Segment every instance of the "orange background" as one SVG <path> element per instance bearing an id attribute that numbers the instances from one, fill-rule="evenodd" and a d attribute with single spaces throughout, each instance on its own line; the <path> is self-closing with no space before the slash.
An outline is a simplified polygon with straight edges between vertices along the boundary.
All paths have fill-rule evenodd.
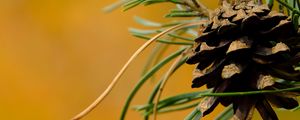
<path id="1" fill-rule="evenodd" d="M 69 119 L 89 105 L 106 87 L 129 57 L 144 41 L 133 37 L 127 31 L 128 27 L 142 27 L 134 22 L 132 18 L 135 15 L 154 20 L 163 22 L 168 20 L 162 17 L 173 6 L 170 4 L 164 4 L 147 7 L 138 7 L 127 12 L 123 12 L 119 9 L 111 13 L 107 14 L 101 12 L 101 8 L 113 2 L 113 0 L 6 0 L 0 2 L 0 97 L 0 111 L 1 119 L 6 120 L 65 120 Z M 118 119 L 123 105 L 127 96 L 141 74 L 142 67 L 151 48 L 146 50 L 142 56 L 135 60 L 116 87 L 104 102 L 85 118 L 87 120 L 113 120 Z M 186 65 L 175 74 L 168 83 L 164 92 L 163 97 L 189 91 L 195 91 L 199 89 L 190 89 L 192 66 Z M 154 82 L 148 82 L 134 100 L 132 105 L 145 103 L 147 96 L 154 85 Z M 177 120 L 182 119 L 192 110 L 186 110 L 167 114 L 163 114 L 159 116 L 159 120 Z M 141 119 L 141 115 L 137 112 L 130 110 L 127 116 L 128 119 L 133 120 Z M 279 112 L 280 117 L 288 116 L 292 119 L 296 119 L 298 113 Z M 218 108 L 215 112 L 205 119 L 211 119 L 223 108 Z M 211 7 L 215 7 L 216 3 L 207 3 L 211 0 L 201 0 Z"/>

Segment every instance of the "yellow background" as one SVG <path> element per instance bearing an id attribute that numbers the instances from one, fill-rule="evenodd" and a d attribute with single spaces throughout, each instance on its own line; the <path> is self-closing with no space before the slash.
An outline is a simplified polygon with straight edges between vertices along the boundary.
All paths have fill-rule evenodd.
<path id="1" fill-rule="evenodd" d="M 85 108 L 102 92 L 129 57 L 144 41 L 132 37 L 127 31 L 128 27 L 142 27 L 134 22 L 132 18 L 135 15 L 161 22 L 168 21 L 162 17 L 172 6 L 169 4 L 155 5 L 150 7 L 138 7 L 127 12 L 123 12 L 119 9 L 111 13 L 107 14 L 101 12 L 101 8 L 113 2 L 113 0 L 0 0 L 0 116 L 0 120 L 67 120 Z M 142 67 L 145 62 L 147 55 L 151 49 L 147 49 L 145 53 L 136 60 L 134 62 L 122 78 L 120 82 L 104 102 L 85 118 L 87 120 L 113 120 L 118 119 L 123 105 L 128 94 L 141 73 Z M 189 91 L 195 91 L 199 89 L 190 89 L 191 77 L 193 66 L 185 66 L 181 69 L 171 79 L 164 92 L 163 97 Z M 133 104 L 144 104 L 155 82 L 148 82 L 134 100 Z M 184 118 L 191 110 L 184 111 L 160 115 L 158 119 L 165 120 L 179 120 Z M 134 120 L 141 119 L 141 115 L 137 112 L 130 110 L 127 116 L 128 120 Z M 280 118 L 285 114 L 296 120 L 297 113 L 279 112 Z M 221 108 L 219 108 L 205 119 L 210 119 L 218 113 Z M 216 7 L 215 2 L 207 4 L 211 7 Z M 201 0 L 206 3 L 210 0 Z"/>

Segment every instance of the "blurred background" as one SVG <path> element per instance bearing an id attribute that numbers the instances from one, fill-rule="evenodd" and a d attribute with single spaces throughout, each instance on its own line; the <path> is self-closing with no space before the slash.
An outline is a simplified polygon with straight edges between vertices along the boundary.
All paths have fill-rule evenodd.
<path id="1" fill-rule="evenodd" d="M 171 4 L 164 4 L 147 7 L 140 6 L 127 12 L 123 12 L 119 9 L 108 14 L 102 12 L 101 9 L 105 6 L 115 1 L 113 0 L 0 0 L 0 7 L 0 111 L 1 119 L 6 120 L 68 120 L 88 106 L 103 91 L 122 66 L 137 48 L 145 42 L 145 41 L 132 37 L 128 32 L 128 27 L 142 27 L 134 22 L 132 17 L 136 15 L 159 22 L 169 21 L 162 17 L 169 9 L 173 7 Z M 108 98 L 84 119 L 89 120 L 114 120 L 118 119 L 123 105 L 127 96 L 139 77 L 148 54 L 151 50 L 152 46 L 140 56 L 134 62 L 108 97 Z M 200 90 L 190 88 L 193 66 L 184 65 L 171 79 L 168 83 L 162 97 L 173 95 L 186 92 Z M 147 100 L 147 96 L 155 84 L 155 81 L 149 81 L 142 89 L 134 100 L 132 105 L 143 104 Z M 163 114 L 158 117 L 161 120 L 181 120 L 192 110 L 185 110 L 185 111 Z M 297 119 L 297 113 L 283 112 L 279 111 L 279 118 Z M 131 110 L 126 117 L 130 120 L 138 120 L 142 118 L 140 113 Z M 201 0 L 211 8 L 216 7 L 216 2 L 211 2 L 211 0 Z M 223 107 L 219 107 L 212 114 L 206 117 L 207 120 L 212 119 Z"/>

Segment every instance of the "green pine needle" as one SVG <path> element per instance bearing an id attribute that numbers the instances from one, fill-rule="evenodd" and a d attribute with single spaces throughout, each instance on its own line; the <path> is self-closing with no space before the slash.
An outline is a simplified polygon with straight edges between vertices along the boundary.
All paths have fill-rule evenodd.
<path id="1" fill-rule="evenodd" d="M 142 74 L 141 74 L 142 76 L 147 73 L 147 72 L 152 65 L 157 63 L 158 61 L 158 59 L 160 59 L 163 53 L 166 49 L 168 45 L 169 44 L 163 44 L 159 43 L 155 45 L 155 46 L 148 57 L 146 62 L 143 68 Z M 155 77 L 153 74 L 152 79 L 152 80 L 156 78 Z"/>
<path id="2" fill-rule="evenodd" d="M 162 82 L 164 77 L 155 85 L 155 86 L 148 99 L 148 104 L 153 104 L 153 101 L 158 92 L 158 90 Z M 186 56 L 183 60 L 178 63 L 176 67 L 171 73 L 171 75 L 179 68 L 180 68 L 181 65 L 184 64 L 187 58 Z M 144 118 L 144 120 L 148 120 L 149 119 L 149 115 L 145 115 Z M 147 108 L 146 113 L 150 111 L 150 109 L 148 109 Z"/>
<path id="3" fill-rule="evenodd" d="M 208 93 L 200 94 L 200 96 L 217 96 L 221 97 L 228 96 L 242 96 L 249 95 L 264 94 L 278 93 L 281 92 L 295 91 L 299 91 L 300 89 L 300 87 L 295 87 L 293 88 L 280 89 L 272 90 L 264 90 L 254 91 L 238 92 L 232 92 L 216 93 Z"/>
<path id="4" fill-rule="evenodd" d="M 189 42 L 176 42 L 168 40 L 162 39 L 157 39 L 157 42 L 168 44 L 181 45 L 192 45 L 195 43 Z M 147 40 L 151 39 L 152 38 L 144 35 L 133 33 L 132 35 L 136 37 L 141 38 Z"/>
<path id="5" fill-rule="evenodd" d="M 124 11 L 126 11 L 139 5 L 145 1 L 146 0 L 132 0 L 130 1 L 125 4 L 124 3 L 123 10 Z"/>
<path id="6" fill-rule="evenodd" d="M 272 9 L 274 4 L 274 0 L 266 0 L 266 3 L 270 9 Z"/>
<path id="7" fill-rule="evenodd" d="M 176 4 L 182 4 L 181 0 L 146 0 L 144 3 L 144 5 L 150 5 L 160 3 L 166 2 L 170 2 Z"/>
<path id="8" fill-rule="evenodd" d="M 282 5 L 288 9 L 292 11 L 296 14 L 300 14 L 300 11 L 295 8 L 292 7 L 294 6 L 291 6 L 287 3 L 281 0 L 275 0 L 279 3 L 281 4 L 279 5 Z"/>
<path id="9" fill-rule="evenodd" d="M 165 113 L 177 111 L 183 110 L 195 107 L 200 103 L 197 102 L 195 103 L 182 105 L 182 106 L 170 108 L 166 108 L 164 109 L 158 110 L 158 113 Z"/>
<path id="10" fill-rule="evenodd" d="M 170 2 L 167 0 L 146 0 L 144 3 L 144 5 L 148 5 L 160 3 L 165 2 Z"/>
<path id="11" fill-rule="evenodd" d="M 160 27 L 163 25 L 161 23 L 155 22 L 142 18 L 138 16 L 134 16 L 134 20 L 138 23 L 145 26 L 152 27 Z"/>
<path id="12" fill-rule="evenodd" d="M 167 98 L 160 101 L 159 101 L 158 105 L 160 107 L 158 107 L 159 109 L 172 106 L 177 105 L 179 105 L 187 103 L 197 99 L 203 98 L 201 96 L 197 96 L 197 95 L 203 93 L 207 93 L 211 91 L 209 90 L 203 90 L 205 91 L 195 92 L 187 93 L 174 96 L 170 97 Z M 151 103 L 146 105 L 141 105 L 134 108 L 139 111 L 147 109 L 150 110 L 152 110 L 153 104 L 151 100 Z"/>
<path id="13" fill-rule="evenodd" d="M 144 35 L 148 35 L 158 33 L 160 32 L 157 30 L 145 30 L 134 28 L 129 28 L 129 32 L 132 34 L 137 34 Z"/>
<path id="14" fill-rule="evenodd" d="M 195 12 L 177 12 L 173 13 L 170 13 L 165 16 L 165 17 L 169 18 L 167 17 L 198 17 L 201 15 L 199 13 Z"/>
<path id="15" fill-rule="evenodd" d="M 118 8 L 127 2 L 129 1 L 127 0 L 118 0 L 118 1 L 110 5 L 103 8 L 103 11 L 106 12 L 110 12 Z"/>
<path id="16" fill-rule="evenodd" d="M 128 109 L 131 102 L 133 98 L 138 91 L 147 80 L 155 73 L 159 70 L 165 65 L 172 60 L 178 56 L 184 51 L 186 51 L 184 50 L 188 48 L 182 48 L 177 51 L 173 53 L 160 62 L 148 71 L 140 80 L 134 87 L 132 91 L 130 93 L 126 101 L 121 114 L 120 120 L 124 120 Z"/>
<path id="17" fill-rule="evenodd" d="M 292 111 L 296 111 L 300 110 L 300 106 L 297 107 L 291 110 Z"/>
<path id="18" fill-rule="evenodd" d="M 194 38 L 190 38 L 181 36 L 176 34 L 168 34 L 169 36 L 183 40 L 190 41 L 194 41 Z"/>
<path id="19" fill-rule="evenodd" d="M 233 114 L 234 116 L 233 105 L 232 104 L 230 105 L 229 106 L 224 109 L 226 110 L 222 110 L 224 111 L 218 115 L 215 119 L 216 120 L 230 120 L 228 119 L 232 118 Z"/>
<path id="20" fill-rule="evenodd" d="M 199 110 L 198 107 L 194 108 L 194 110 L 189 115 L 185 117 L 185 119 L 184 120 L 197 120 L 197 119 L 194 119 L 195 117 L 198 117 L 200 115 L 202 116 L 202 112 Z M 199 119 L 198 120 L 199 120 Z"/>

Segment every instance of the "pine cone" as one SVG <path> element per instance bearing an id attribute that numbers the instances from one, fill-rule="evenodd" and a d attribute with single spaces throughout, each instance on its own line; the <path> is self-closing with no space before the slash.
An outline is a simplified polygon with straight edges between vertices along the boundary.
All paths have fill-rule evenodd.
<path id="1" fill-rule="evenodd" d="M 270 11 L 267 5 L 257 5 L 251 2 L 241 2 L 237 4 L 231 5 L 226 2 L 220 7 L 216 9 L 210 21 L 195 41 L 195 46 L 192 54 L 187 61 L 188 64 L 198 64 L 194 72 L 194 77 L 192 87 L 195 88 L 205 85 L 209 88 L 213 88 L 213 92 L 237 92 L 259 90 L 269 90 L 289 88 L 294 86 L 281 83 L 276 79 L 283 79 L 287 81 L 300 81 L 300 72 L 294 70 L 293 66 L 298 64 L 300 55 L 299 49 L 296 47 L 299 42 L 299 36 L 293 24 L 288 16 L 278 12 Z M 208 114 L 220 103 L 225 106 L 233 104 L 234 111 L 234 115 L 233 119 L 251 119 L 255 107 L 263 119 L 278 119 L 276 114 L 271 107 L 270 103 L 276 107 L 290 109 L 297 107 L 298 103 L 294 98 L 299 95 L 299 91 L 292 92 L 254 95 L 248 96 L 226 97 L 208 97 L 200 103 L 200 108 L 204 116 Z"/>

